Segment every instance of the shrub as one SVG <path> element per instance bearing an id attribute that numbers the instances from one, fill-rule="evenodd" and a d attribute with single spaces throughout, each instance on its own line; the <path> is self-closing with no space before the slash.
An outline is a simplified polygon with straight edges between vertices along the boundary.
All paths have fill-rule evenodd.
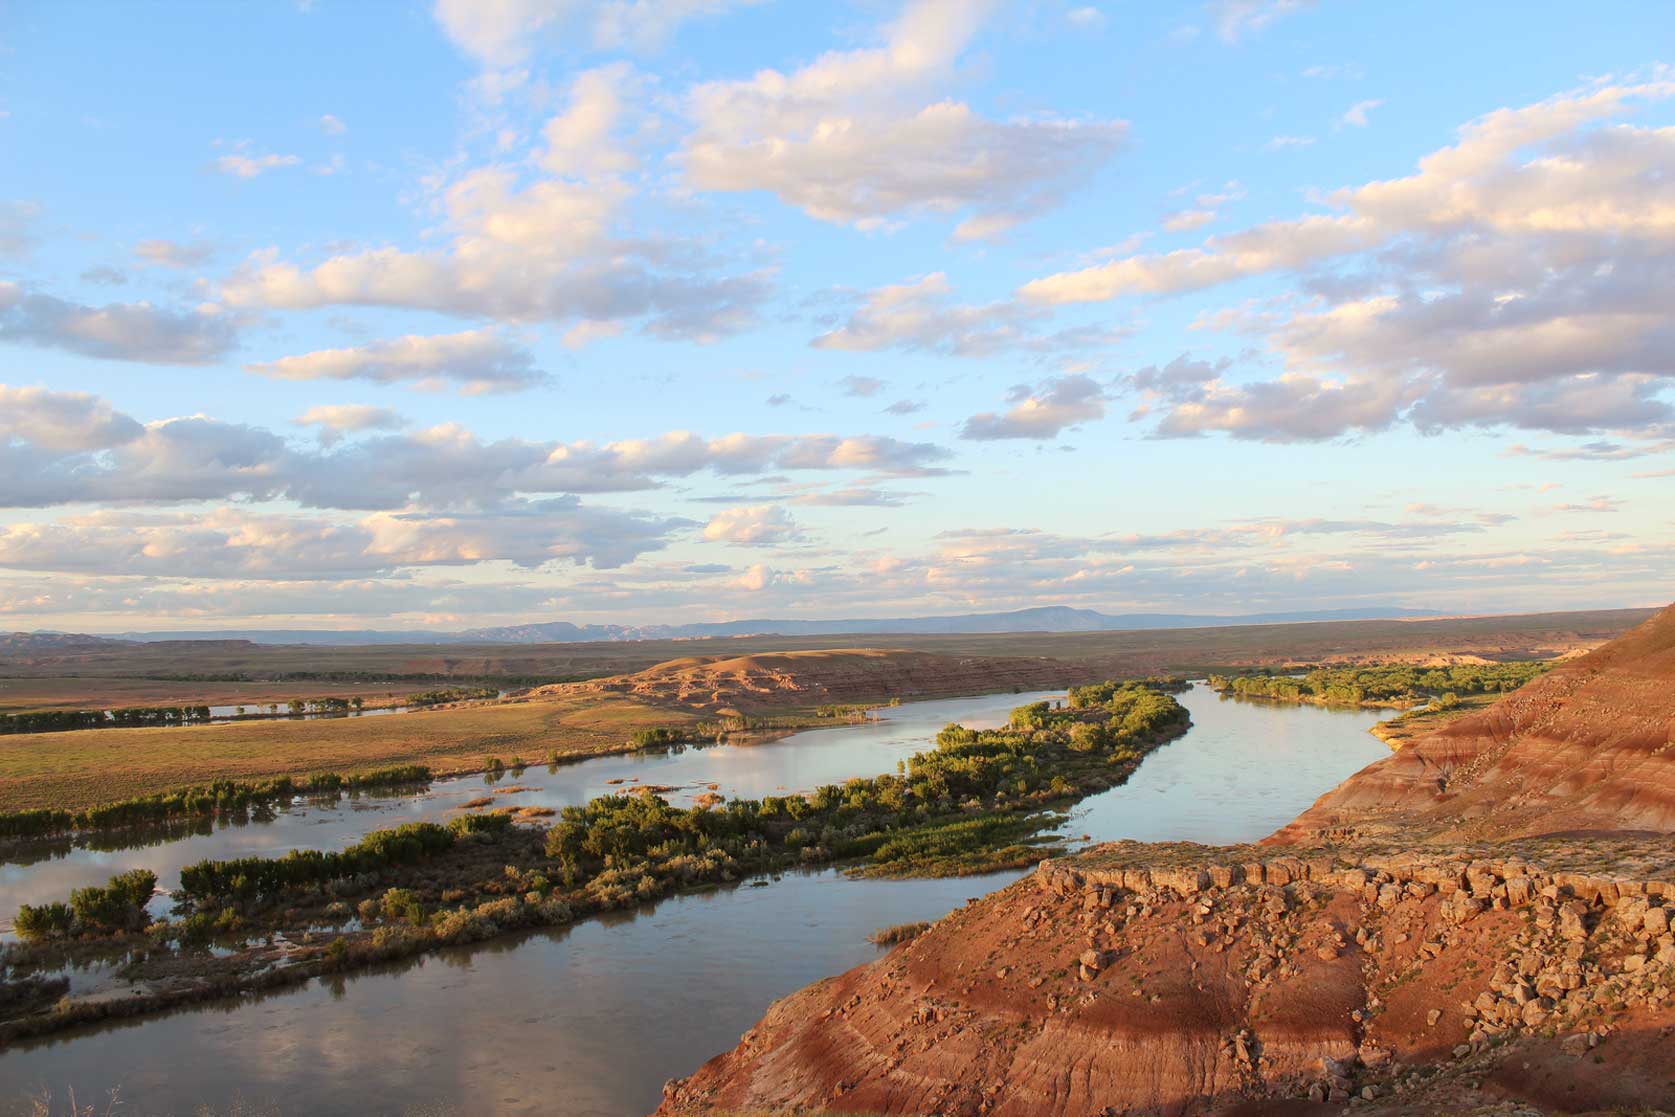
<path id="1" fill-rule="evenodd" d="M 911 940 L 930 928 L 932 923 L 921 921 L 901 924 L 880 928 L 869 935 L 869 941 L 879 945 L 891 945 Z"/>
<path id="2" fill-rule="evenodd" d="M 415 893 L 409 889 L 391 888 L 384 893 L 379 905 L 380 914 L 388 921 L 403 921 L 416 924 L 423 922 L 423 908 Z"/>
<path id="3" fill-rule="evenodd" d="M 497 812 L 461 815 L 451 820 L 448 825 L 448 830 L 457 838 L 478 834 L 499 834 L 508 829 L 512 822 L 512 817 L 509 813 Z"/>
<path id="4" fill-rule="evenodd" d="M 73 890 L 70 897 L 70 908 L 78 925 L 84 930 L 101 931 L 127 930 L 145 922 L 145 907 L 155 890 L 157 877 L 154 872 L 144 869 L 135 869 L 111 878 L 105 886 L 90 886 Z"/>
<path id="5" fill-rule="evenodd" d="M 70 906 L 61 902 L 53 902 L 37 906 L 25 904 L 21 906 L 14 920 L 14 929 L 23 939 L 39 939 L 51 935 L 68 933 L 74 917 Z"/>

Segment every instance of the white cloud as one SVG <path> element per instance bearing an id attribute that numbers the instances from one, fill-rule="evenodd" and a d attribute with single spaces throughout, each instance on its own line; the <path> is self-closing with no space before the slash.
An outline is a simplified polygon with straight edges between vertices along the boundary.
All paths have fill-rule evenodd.
<path id="1" fill-rule="evenodd" d="M 464 52 L 485 66 L 504 68 L 522 65 L 548 40 L 559 40 L 567 31 L 580 30 L 597 46 L 648 49 L 662 44 L 684 21 L 717 15 L 761 0 L 437 0 L 433 13 L 447 35 Z"/>
<path id="2" fill-rule="evenodd" d="M 1236 42 L 1251 33 L 1259 31 L 1286 16 L 1313 7 L 1315 0 L 1211 0 L 1209 7 L 1220 37 L 1227 42 Z"/>
<path id="3" fill-rule="evenodd" d="M 101 450 L 140 437 L 144 429 L 140 423 L 117 411 L 104 399 L 87 393 L 51 391 L 41 387 L 14 387 L 0 384 L 0 439 L 26 441 L 50 452 Z"/>
<path id="4" fill-rule="evenodd" d="M 453 381 L 464 394 L 524 389 L 544 381 L 546 374 L 534 366 L 534 358 L 526 348 L 506 341 L 491 330 L 476 330 L 448 335 L 410 335 L 357 347 L 324 350 L 244 366 L 248 371 L 279 380 L 365 380 L 382 383 L 415 382 L 425 387 Z"/>
<path id="5" fill-rule="evenodd" d="M 1213 210 L 1197 209 L 1189 209 L 1174 212 L 1166 216 L 1163 223 L 1166 230 L 1173 232 L 1190 231 L 1204 226 L 1213 222 L 1217 215 Z"/>
<path id="6" fill-rule="evenodd" d="M 1077 28 L 1086 30 L 1102 28 L 1106 21 L 1105 15 L 1099 8 L 1091 6 L 1085 6 L 1072 9 L 1066 13 L 1066 20 Z"/>
<path id="7" fill-rule="evenodd" d="M 854 471 L 899 477 L 937 474 L 949 453 L 938 446 L 875 436 L 733 434 L 709 440 L 688 432 L 604 444 L 506 439 L 486 441 L 456 423 L 401 433 L 369 433 L 367 437 L 319 447 L 299 446 L 266 429 L 195 415 L 140 423 L 94 396 L 8 388 L 12 424 L 0 444 L 0 472 L 9 482 L 0 489 L 0 506 L 23 508 L 105 501 L 167 503 L 202 500 L 290 500 L 307 507 L 390 511 L 415 506 L 481 510 L 527 494 L 626 492 L 654 488 L 666 480 L 709 471 L 725 476 L 797 471 Z"/>
<path id="8" fill-rule="evenodd" d="M 346 124 L 333 114 L 323 114 L 317 121 L 318 128 L 325 134 L 334 136 L 344 134 L 348 129 Z"/>
<path id="9" fill-rule="evenodd" d="M 61 349 L 99 359 L 180 365 L 206 364 L 222 357 L 235 347 L 237 338 L 234 319 L 211 304 L 187 311 L 168 311 L 145 301 L 88 306 L 37 293 L 28 293 L 18 284 L 0 282 L 0 340 Z"/>
<path id="10" fill-rule="evenodd" d="M 319 427 L 319 440 L 325 445 L 333 444 L 346 434 L 371 430 L 398 430 L 407 424 L 403 417 L 391 409 L 361 404 L 317 405 L 309 408 L 292 421 L 297 425 Z"/>
<path id="11" fill-rule="evenodd" d="M 686 176 L 698 188 L 715 191 L 767 191 L 817 219 L 869 228 L 925 214 L 957 216 L 956 240 L 991 239 L 1057 203 L 1067 190 L 1087 179 L 1114 154 L 1126 132 L 1125 123 L 1040 116 L 997 121 L 936 93 L 992 6 L 991 0 L 909 0 L 880 47 L 827 53 L 793 73 L 764 69 L 748 80 L 702 83 L 690 95 L 690 112 L 697 125 L 679 157 Z"/>
<path id="12" fill-rule="evenodd" d="M 1341 118 L 1341 122 L 1346 125 L 1363 128 L 1368 126 L 1370 122 L 1368 115 L 1372 110 L 1382 106 L 1385 102 L 1380 99 L 1372 99 L 1358 102 L 1346 111 Z"/>
<path id="13" fill-rule="evenodd" d="M 214 252 L 213 246 L 200 242 L 177 242 L 165 239 L 150 239 L 136 242 L 132 253 L 144 263 L 178 269 L 194 267 L 207 261 Z"/>
<path id="14" fill-rule="evenodd" d="M 771 285 L 770 272 L 759 267 L 729 275 L 699 244 L 651 235 L 617 235 L 622 208 L 636 192 L 623 175 L 636 161 L 614 138 L 624 112 L 619 86 L 629 78 L 620 66 L 580 73 L 571 84 L 568 105 L 544 129 L 545 147 L 532 158 L 542 173 L 531 180 L 514 165 L 487 165 L 463 172 L 440 189 L 438 200 L 449 242 L 440 250 L 410 251 L 386 247 L 340 253 L 310 268 L 278 260 L 274 253 L 257 253 L 224 284 L 223 295 L 232 305 L 280 308 L 362 305 L 422 309 L 463 317 L 521 321 L 568 321 L 575 324 L 571 345 L 626 319 L 644 319 L 644 330 L 660 337 L 705 341 L 749 325 Z"/>
<path id="15" fill-rule="evenodd" d="M 213 162 L 215 169 L 224 174 L 248 180 L 273 170 L 298 165 L 301 160 L 297 155 L 272 153 L 250 154 L 243 152 L 235 152 L 217 157 Z"/>
<path id="16" fill-rule="evenodd" d="M 961 430 L 961 438 L 976 440 L 1023 439 L 1053 439 L 1067 428 L 1104 417 L 1105 411 L 1105 390 L 1090 378 L 1080 375 L 1067 375 L 1044 383 L 1035 388 L 1020 386 L 1014 389 L 1009 398 L 1013 406 L 1003 414 L 980 413 L 967 419 Z"/>
<path id="17" fill-rule="evenodd" d="M 1675 182 L 1664 172 L 1675 160 L 1675 130 L 1610 122 L 1642 104 L 1675 96 L 1675 82 L 1656 80 L 1630 86 L 1604 82 L 1522 108 L 1497 110 L 1463 126 L 1458 143 L 1425 156 L 1412 176 L 1341 189 L 1325 197 L 1333 212 L 1267 223 L 1172 253 L 1130 256 L 1025 284 L 1024 300 L 1049 305 L 1194 290 L 1258 275 L 1290 272 L 1302 288 L 1254 313 L 1232 310 L 1204 317 L 1199 325 L 1240 328 L 1263 337 L 1286 367 L 1284 378 L 1264 384 L 1221 383 L 1190 400 L 1158 429 L 1169 434 L 1221 428 L 1250 438 L 1323 437 L 1409 419 L 1424 429 L 1508 425 L 1566 433 L 1617 430 L 1663 439 L 1675 414 L 1666 395 L 1675 381 L 1675 263 Z"/>
<path id="18" fill-rule="evenodd" d="M 1265 149 L 1271 151 L 1295 150 L 1313 146 L 1316 141 L 1313 137 L 1297 135 L 1276 135 L 1266 142 Z"/>
<path id="19" fill-rule="evenodd" d="M 1048 354 L 1098 348 L 1120 340 L 1123 334 L 1113 329 L 1080 327 L 1048 332 L 1035 329 L 1046 317 L 1038 308 L 1012 301 L 983 304 L 960 304 L 953 302 L 951 288 L 944 273 L 935 273 L 901 284 L 884 285 L 868 293 L 843 324 L 811 340 L 815 348 L 852 351 L 892 349 L 936 352 L 965 357 L 983 357 L 1013 349 Z"/>
<path id="20" fill-rule="evenodd" d="M 704 528 L 704 539 L 714 542 L 725 542 L 744 545 L 771 545 L 794 540 L 800 537 L 801 532 L 793 518 L 781 507 L 774 505 L 756 505 L 728 509 L 715 515 Z"/>
<path id="21" fill-rule="evenodd" d="M 105 509 L 52 521 L 0 524 L 0 568 L 102 575 L 307 580 L 385 574 L 407 568 L 472 565 L 496 560 L 530 568 L 554 562 L 611 569 L 663 546 L 690 522 L 587 506 L 574 497 L 512 503 L 488 512 L 439 514 L 409 510 L 376 513 L 348 521 L 293 515 L 259 515 L 226 507 L 190 514 Z"/>

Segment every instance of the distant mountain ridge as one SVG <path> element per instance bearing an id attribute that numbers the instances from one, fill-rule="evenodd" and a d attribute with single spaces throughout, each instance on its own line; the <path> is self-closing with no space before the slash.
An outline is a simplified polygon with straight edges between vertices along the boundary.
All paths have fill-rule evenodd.
<path id="1" fill-rule="evenodd" d="M 1436 615 L 1436 610 L 1383 607 L 1230 615 L 1159 613 L 1106 614 L 1094 610 L 1060 606 L 1045 606 L 1012 611 L 935 616 L 817 620 L 770 618 L 671 625 L 578 624 L 556 621 L 453 631 L 236 629 L 205 631 L 143 631 L 79 638 L 144 642 L 171 640 L 246 640 L 254 643 L 337 645 L 414 643 L 521 644 L 717 638 L 764 635 L 813 636 L 848 634 L 951 634 L 1136 630 L 1424 617 Z M 17 633 L 12 640 L 62 641 L 78 637 L 53 633 Z"/>

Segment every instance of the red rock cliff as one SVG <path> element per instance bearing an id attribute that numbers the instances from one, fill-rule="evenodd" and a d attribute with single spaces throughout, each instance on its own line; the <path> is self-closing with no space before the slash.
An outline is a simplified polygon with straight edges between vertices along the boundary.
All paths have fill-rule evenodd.
<path id="1" fill-rule="evenodd" d="M 1494 838 L 1585 831 L 1675 831 L 1675 609 L 1673 605 L 1637 628 L 1590 653 L 1565 664 L 1480 713 L 1466 717 L 1355 774 L 1269 840 L 1287 843 L 1397 834 Z"/>

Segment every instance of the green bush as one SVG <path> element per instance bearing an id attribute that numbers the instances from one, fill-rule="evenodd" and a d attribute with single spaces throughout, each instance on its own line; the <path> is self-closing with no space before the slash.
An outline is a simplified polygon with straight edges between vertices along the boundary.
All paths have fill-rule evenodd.
<path id="1" fill-rule="evenodd" d="M 38 939 L 51 935 L 68 933 L 73 923 L 73 913 L 69 905 L 62 902 L 53 902 L 37 906 L 25 904 L 21 906 L 14 920 L 14 929 L 23 939 Z"/>

